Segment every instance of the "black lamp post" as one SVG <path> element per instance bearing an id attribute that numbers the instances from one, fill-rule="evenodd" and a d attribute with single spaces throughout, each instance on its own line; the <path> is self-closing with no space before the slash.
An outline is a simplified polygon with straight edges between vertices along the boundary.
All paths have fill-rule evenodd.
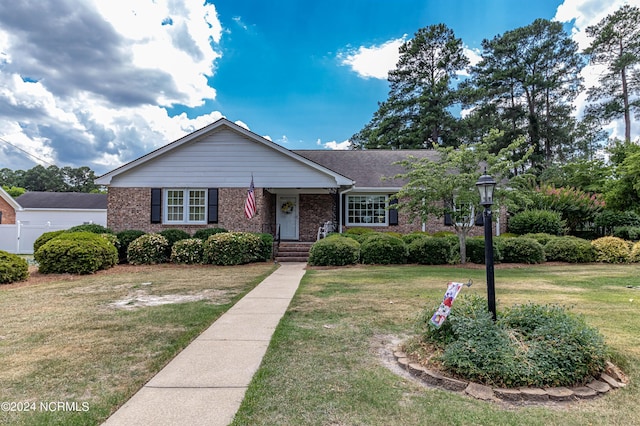
<path id="1" fill-rule="evenodd" d="M 492 216 L 491 207 L 493 204 L 493 193 L 497 182 L 487 173 L 486 168 L 484 174 L 477 180 L 476 185 L 480 194 L 480 203 L 485 209 L 483 214 L 485 247 L 485 260 L 487 283 L 488 309 L 491 314 L 494 321 L 496 320 L 495 285 L 494 276 L 494 259 L 492 237 Z"/>

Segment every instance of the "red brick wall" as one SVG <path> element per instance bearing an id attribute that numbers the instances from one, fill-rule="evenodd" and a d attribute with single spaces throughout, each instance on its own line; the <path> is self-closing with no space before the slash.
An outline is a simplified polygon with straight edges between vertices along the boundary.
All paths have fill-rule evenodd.
<path id="1" fill-rule="evenodd" d="M 334 215 L 334 196 L 329 194 L 300 194 L 299 199 L 299 215 L 300 219 L 299 232 L 300 241 L 316 241 L 319 227 L 324 223 L 331 220 L 335 220 Z"/>
<path id="2" fill-rule="evenodd" d="M 108 203 L 107 226 L 115 232 L 134 229 L 146 232 L 159 232 L 165 229 L 177 228 L 193 234 L 197 229 L 221 227 L 231 231 L 266 232 L 271 232 L 274 212 L 273 195 L 262 189 L 255 189 L 256 196 L 257 214 L 251 219 L 247 219 L 244 214 L 244 203 L 246 199 L 247 190 L 242 188 L 220 188 L 218 196 L 218 223 L 202 225 L 167 225 L 160 223 L 151 223 L 150 217 L 151 193 L 151 188 L 114 188 L 108 189 Z"/>
<path id="3" fill-rule="evenodd" d="M 2 224 L 15 224 L 16 217 L 14 208 L 7 202 L 2 198 L 0 198 L 0 212 L 2 212 Z"/>

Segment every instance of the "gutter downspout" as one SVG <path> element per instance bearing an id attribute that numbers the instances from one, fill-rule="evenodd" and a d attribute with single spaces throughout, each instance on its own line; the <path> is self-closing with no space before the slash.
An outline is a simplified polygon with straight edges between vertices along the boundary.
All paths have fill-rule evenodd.
<path id="1" fill-rule="evenodd" d="M 338 213 L 339 233 L 342 234 L 343 232 L 343 225 L 342 221 L 343 213 L 343 195 L 353 190 L 355 185 L 355 182 L 353 182 L 352 186 L 344 191 L 340 191 L 339 194 L 339 209 Z"/>

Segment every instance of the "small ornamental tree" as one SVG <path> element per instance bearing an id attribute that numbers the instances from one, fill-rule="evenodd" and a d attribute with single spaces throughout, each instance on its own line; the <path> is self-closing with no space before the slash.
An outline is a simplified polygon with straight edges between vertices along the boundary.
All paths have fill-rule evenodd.
<path id="1" fill-rule="evenodd" d="M 541 185 L 537 190 L 534 196 L 535 199 L 533 207 L 542 210 L 550 210 L 558 212 L 561 216 L 570 232 L 576 231 L 580 225 L 593 221 L 597 214 L 604 209 L 605 203 L 601 194 L 591 194 L 578 189 L 565 187 L 556 188 L 550 185 Z"/>
<path id="2" fill-rule="evenodd" d="M 502 132 L 492 131 L 483 142 L 470 145 L 462 145 L 457 148 L 442 148 L 434 146 L 439 154 L 439 160 L 435 161 L 428 158 L 412 158 L 396 163 L 405 168 L 406 172 L 393 177 L 407 182 L 395 197 L 399 201 L 395 208 L 408 211 L 411 220 L 418 218 L 426 223 L 431 215 L 441 219 L 450 216 L 453 229 L 459 240 L 461 264 L 466 262 L 466 239 L 474 223 L 475 215 L 481 212 L 479 194 L 475 184 L 483 171 L 481 165 L 485 165 L 488 173 L 492 175 L 496 181 L 502 184 L 510 176 L 510 171 L 519 167 L 530 156 L 531 150 L 520 160 L 516 162 L 511 159 L 512 153 L 524 143 L 524 139 L 520 138 L 496 154 L 489 153 L 495 141 L 503 136 Z M 496 188 L 494 198 L 509 196 L 508 192 Z"/>

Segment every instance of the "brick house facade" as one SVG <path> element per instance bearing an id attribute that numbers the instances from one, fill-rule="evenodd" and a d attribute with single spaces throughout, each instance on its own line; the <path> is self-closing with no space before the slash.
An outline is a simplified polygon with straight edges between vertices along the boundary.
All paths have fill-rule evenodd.
<path id="1" fill-rule="evenodd" d="M 369 226 L 377 230 L 404 233 L 423 230 L 430 232 L 450 229 L 440 220 L 431 220 L 424 224 L 409 220 L 407 213 L 387 209 L 390 197 L 405 184 L 392 177 L 403 171 L 396 163 L 410 155 L 416 157 L 434 157 L 432 150 L 403 151 L 399 150 L 339 151 L 322 150 L 290 151 L 224 118 L 97 178 L 96 183 L 108 186 L 107 226 L 116 232 L 134 229 L 152 233 L 172 228 L 182 229 L 192 234 L 198 229 L 217 227 L 233 231 L 262 232 L 301 241 L 315 241 L 321 224 L 331 220 L 337 230 L 343 231 L 354 226 Z M 256 215 L 250 219 L 245 218 L 244 205 L 250 180 L 255 182 Z M 482 228 L 472 230 L 471 235 L 482 235 Z M 284 212 L 284 204 L 292 208 Z"/>

